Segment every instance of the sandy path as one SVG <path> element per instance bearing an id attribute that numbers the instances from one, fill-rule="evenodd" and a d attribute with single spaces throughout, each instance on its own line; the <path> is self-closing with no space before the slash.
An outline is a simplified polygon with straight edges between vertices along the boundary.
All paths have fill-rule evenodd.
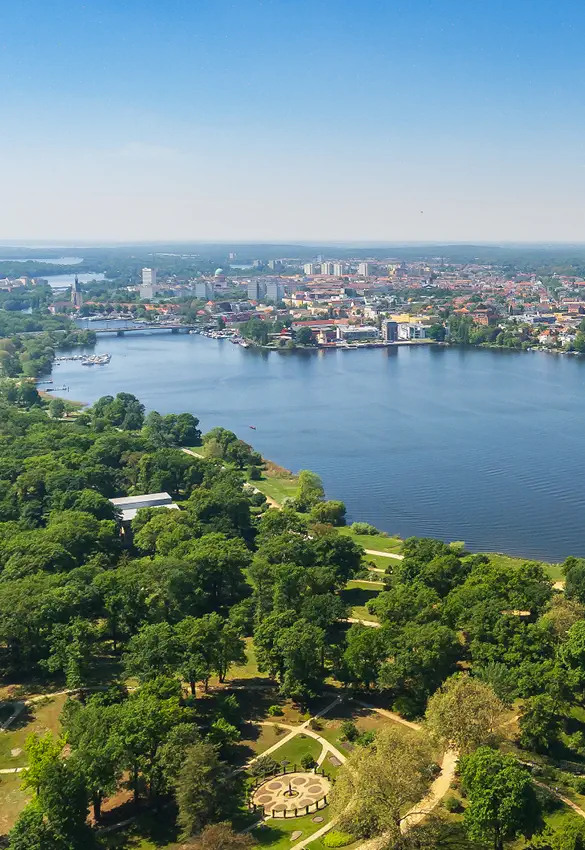
<path id="1" fill-rule="evenodd" d="M 365 549 L 365 554 L 375 555 L 397 560 L 403 560 L 404 556 L 399 554 L 391 553 L 377 550 Z"/>

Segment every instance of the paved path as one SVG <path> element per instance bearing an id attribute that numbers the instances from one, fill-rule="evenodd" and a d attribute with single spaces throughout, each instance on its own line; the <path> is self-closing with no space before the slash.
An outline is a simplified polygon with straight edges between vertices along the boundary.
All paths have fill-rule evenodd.
<path id="1" fill-rule="evenodd" d="M 352 700 L 357 704 L 361 706 L 377 713 L 393 721 L 408 727 L 416 731 L 420 731 L 422 727 L 418 723 L 406 720 L 406 719 L 395 713 L 384 709 L 378 708 L 366 702 L 356 699 Z"/>
<path id="2" fill-rule="evenodd" d="M 27 769 L 26 767 L 16 767 L 12 768 L 0 769 L 0 774 L 17 774 Z"/>
<path id="3" fill-rule="evenodd" d="M 275 744 L 247 762 L 246 767 L 252 765 L 257 759 L 271 754 L 298 734 L 304 734 L 319 741 L 325 751 L 329 751 L 344 764 L 346 757 L 323 737 L 309 728 L 310 721 L 325 715 L 342 701 L 341 697 L 337 697 L 323 709 L 301 725 L 297 726 L 293 726 L 275 721 L 260 721 L 258 725 L 267 726 L 278 726 L 289 730 L 289 734 Z"/>
<path id="4" fill-rule="evenodd" d="M 352 579 L 351 581 L 361 584 L 373 585 L 382 588 L 386 586 L 383 581 L 362 579 Z"/>
<path id="5" fill-rule="evenodd" d="M 421 822 L 440 802 L 447 793 L 453 780 L 457 763 L 457 753 L 452 750 L 446 750 L 441 765 L 441 772 L 431 785 L 428 794 L 402 818 L 400 827 L 403 834 L 413 826 Z M 366 841 L 358 846 L 355 850 L 381 850 L 388 846 L 389 835 L 385 834 Z"/>
<path id="6" fill-rule="evenodd" d="M 401 560 L 405 559 L 403 555 L 377 550 L 365 549 L 365 553 L 367 554 L 385 557 L 392 559 Z"/>
<path id="7" fill-rule="evenodd" d="M 263 494 L 266 498 L 266 501 L 269 506 L 274 508 L 281 509 L 283 506 L 270 496 Z M 182 448 L 183 452 L 191 456 L 201 459 L 204 456 L 187 448 Z M 254 493 L 261 493 L 262 491 L 258 488 L 249 482 L 245 482 L 244 486 L 248 485 Z M 222 467 L 223 470 L 226 467 Z"/>
<path id="8" fill-rule="evenodd" d="M 572 800 L 553 788 L 546 784 L 536 780 L 533 780 L 536 785 L 547 790 L 569 807 L 579 815 L 580 817 L 585 818 L 585 812 L 575 803 Z"/>
<path id="9" fill-rule="evenodd" d="M 350 617 L 342 620 L 342 622 L 347 622 L 353 624 L 359 624 L 368 627 L 377 628 L 381 628 L 381 623 L 377 622 Z"/>
<path id="10" fill-rule="evenodd" d="M 270 754 L 295 737 L 299 734 L 304 734 L 316 740 L 321 744 L 322 748 L 318 763 L 321 764 L 328 753 L 333 754 L 341 763 L 345 763 L 346 756 L 319 734 L 308 728 L 311 720 L 323 716 L 337 705 L 343 701 L 338 697 L 323 709 L 304 723 L 295 727 L 275 721 L 261 721 L 258 725 L 267 726 L 279 726 L 289 730 L 289 734 L 274 745 L 261 753 L 247 763 L 246 767 L 252 765 L 257 759 Z M 292 846 L 290 850 L 302 850 L 309 844 L 328 832 L 338 821 L 332 820 L 306 838 Z M 245 830 L 249 833 L 261 823 L 270 820 L 270 816 L 268 816 Z"/>

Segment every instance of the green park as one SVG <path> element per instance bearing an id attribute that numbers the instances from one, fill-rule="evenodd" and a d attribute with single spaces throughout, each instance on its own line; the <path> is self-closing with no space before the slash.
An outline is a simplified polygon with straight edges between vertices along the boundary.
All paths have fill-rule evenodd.
<path id="1" fill-rule="evenodd" d="M 0 386 L 0 835 L 11 850 L 76 850 L 81 847 L 222 850 L 226 848 L 420 850 L 443 847 L 578 850 L 585 844 L 585 561 L 571 557 L 561 565 L 468 551 L 463 542 L 391 537 L 364 521 L 346 525 L 345 504 L 327 499 L 318 475 L 306 470 L 295 475 L 268 462 L 232 432 L 217 427 L 202 435 L 194 415 L 148 413 L 130 393 L 103 397 L 86 410 L 46 402 L 26 378 L 4 378 Z M 125 519 L 117 499 L 167 492 L 174 508 L 144 507 Z"/>

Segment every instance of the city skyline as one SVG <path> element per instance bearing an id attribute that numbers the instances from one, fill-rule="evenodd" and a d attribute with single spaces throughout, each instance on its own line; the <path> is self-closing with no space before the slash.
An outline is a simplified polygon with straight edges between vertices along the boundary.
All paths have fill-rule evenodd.
<path id="1" fill-rule="evenodd" d="M 5 83 L 0 99 L 4 131 L 0 140 L 0 242 L 155 242 L 172 241 L 335 243 L 567 243 L 584 241 L 585 169 L 581 149 L 583 122 L 579 109 L 585 85 L 581 47 L 585 10 L 566 0 L 555 3 L 496 0 L 482 7 L 445 0 L 374 2 L 229 2 L 171 3 L 100 0 L 82 7 L 70 0 L 7 2 L 0 15 L 0 72 Z"/>

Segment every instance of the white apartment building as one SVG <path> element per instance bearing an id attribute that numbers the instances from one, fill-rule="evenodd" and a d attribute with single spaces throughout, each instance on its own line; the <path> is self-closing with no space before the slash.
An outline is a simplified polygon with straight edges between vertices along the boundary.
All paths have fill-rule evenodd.
<path id="1" fill-rule="evenodd" d="M 421 324 L 416 324 L 408 322 L 403 322 L 398 324 L 398 330 L 397 334 L 398 340 L 426 339 L 426 327 Z"/>
<path id="2" fill-rule="evenodd" d="M 156 279 L 157 275 L 156 273 L 156 269 L 152 268 L 142 268 L 142 286 L 156 286 Z"/>

